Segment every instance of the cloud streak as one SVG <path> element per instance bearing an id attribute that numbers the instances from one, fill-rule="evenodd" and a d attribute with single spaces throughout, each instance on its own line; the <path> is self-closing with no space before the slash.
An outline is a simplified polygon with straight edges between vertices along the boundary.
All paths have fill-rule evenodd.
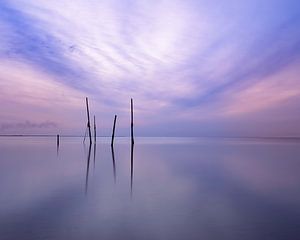
<path id="1" fill-rule="evenodd" d="M 53 122 L 47 121 L 38 123 L 34 122 L 33 122 L 26 120 L 27 121 L 16 123 L 3 123 L 0 125 L 0 129 L 5 131 L 6 130 L 17 130 L 32 129 L 37 128 L 42 129 L 53 128 L 57 127 L 57 124 Z"/>

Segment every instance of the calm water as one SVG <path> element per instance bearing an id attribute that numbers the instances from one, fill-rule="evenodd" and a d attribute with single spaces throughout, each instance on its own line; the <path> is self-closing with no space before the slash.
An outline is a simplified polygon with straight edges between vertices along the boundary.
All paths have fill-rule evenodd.
<path id="1" fill-rule="evenodd" d="M 55 138 L 12 138 L 0 138 L 0 240 L 37 239 L 53 239 L 57 240 L 76 239 L 147 239 L 151 240 L 160 239 L 229 239 L 252 239 L 300 239 L 300 141 L 243 139 L 150 138 L 137 138 L 134 149 L 131 149 L 128 138 L 117 138 L 113 153 L 108 139 L 99 138 L 96 147 L 83 144 L 81 138 L 61 138 L 60 146 L 57 151 Z"/>

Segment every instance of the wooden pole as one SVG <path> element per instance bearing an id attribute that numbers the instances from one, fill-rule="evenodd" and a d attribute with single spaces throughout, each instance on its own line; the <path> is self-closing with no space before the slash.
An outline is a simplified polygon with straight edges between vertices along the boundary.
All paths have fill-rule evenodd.
<path id="1" fill-rule="evenodd" d="M 134 144 L 133 128 L 133 100 L 131 97 L 131 143 Z"/>
<path id="2" fill-rule="evenodd" d="M 133 117 L 133 100 L 131 97 L 131 173 L 130 190 L 131 197 L 132 199 L 133 187 L 133 157 L 134 145 L 134 141 L 133 126 L 134 122 Z"/>
<path id="3" fill-rule="evenodd" d="M 91 130 L 90 123 L 90 119 L 89 108 L 88 103 L 88 99 L 86 96 L 86 100 L 87 114 L 87 118 L 88 120 L 87 125 L 89 132 L 90 145 L 92 142 Z"/>
<path id="4" fill-rule="evenodd" d="M 94 117 L 94 143 L 96 143 L 96 127 L 95 114 Z"/>
<path id="5" fill-rule="evenodd" d="M 86 127 L 84 137 L 83 143 L 85 143 L 86 138 L 88 129 L 88 127 Z"/>
<path id="6" fill-rule="evenodd" d="M 111 142 L 111 146 L 113 146 L 114 142 L 115 128 L 117 116 L 116 114 L 114 118 L 113 129 Z"/>

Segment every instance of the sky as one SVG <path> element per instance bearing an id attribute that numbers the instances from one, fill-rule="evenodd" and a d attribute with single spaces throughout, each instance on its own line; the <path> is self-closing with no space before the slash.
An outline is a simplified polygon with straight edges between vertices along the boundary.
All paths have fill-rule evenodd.
<path id="1" fill-rule="evenodd" d="M 300 2 L 296 0 L 159 0 L 62 0 L 58 1 L 40 0 L 1 0 L 0 5 L 0 134 L 84 134 L 86 126 L 85 96 L 89 98 L 91 116 L 95 115 L 99 135 L 110 135 L 114 116 L 118 114 L 116 136 L 130 136 L 130 98 L 134 99 L 135 135 L 140 136 L 257 136 L 276 137 L 281 136 L 300 137 Z"/>

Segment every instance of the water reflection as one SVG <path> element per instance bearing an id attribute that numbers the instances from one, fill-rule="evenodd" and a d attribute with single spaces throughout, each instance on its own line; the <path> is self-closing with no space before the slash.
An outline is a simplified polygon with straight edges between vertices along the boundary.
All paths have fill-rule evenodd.
<path id="1" fill-rule="evenodd" d="M 94 142 L 94 147 L 93 150 L 94 148 L 93 154 L 93 158 L 94 168 L 95 170 L 95 166 L 96 152 L 96 142 Z"/>
<path id="2" fill-rule="evenodd" d="M 56 148 L 57 158 L 59 154 L 59 146 L 60 142 L 59 139 L 59 135 L 57 135 L 56 140 L 57 145 L 56 143 Z"/>
<path id="3" fill-rule="evenodd" d="M 0 239 L 54 239 L 58 240 L 71 239 L 77 240 L 84 239 L 172 239 L 176 240 L 185 239 L 193 240 L 204 239 L 210 240 L 214 239 L 235 240 L 296 239 L 300 232 L 300 152 L 299 143 L 240 141 L 236 142 L 219 140 L 179 141 L 173 139 L 156 141 L 149 139 L 145 142 L 137 141 L 134 147 L 128 144 L 128 139 L 116 144 L 116 156 L 114 156 L 114 149 L 110 148 L 110 137 L 101 143 L 101 158 L 108 161 L 98 161 L 92 179 L 90 175 L 93 153 L 98 154 L 96 149 L 87 142 L 82 150 L 82 138 L 64 138 L 64 144 L 60 146 L 59 155 L 64 161 L 54 161 L 56 144 L 53 138 L 43 140 L 34 138 L 30 141 L 4 139 L 0 139 L 0 186 L 2 194 L 0 194 Z M 112 181 L 112 160 L 115 171 L 118 163 L 118 185 Z"/>
<path id="4" fill-rule="evenodd" d="M 133 190 L 133 176 L 134 168 L 133 170 L 134 164 L 133 166 L 134 162 L 134 144 L 131 144 L 131 166 L 130 170 L 131 168 L 130 172 L 131 170 L 130 178 L 131 176 L 130 183 L 130 190 L 131 196 L 132 198 Z"/>
<path id="5" fill-rule="evenodd" d="M 114 151 L 114 147 L 115 146 L 111 145 L 111 152 L 112 156 L 113 170 L 114 179 L 114 183 L 116 183 L 116 169 L 115 158 Z"/>
<path id="6" fill-rule="evenodd" d="M 87 194 L 88 188 L 89 171 L 90 160 L 91 152 L 91 148 L 92 144 L 89 144 L 89 147 L 87 161 L 86 173 L 85 186 L 85 194 Z"/>
<path id="7" fill-rule="evenodd" d="M 56 155 L 58 158 L 59 154 L 59 146 L 57 144 L 56 151 Z"/>

